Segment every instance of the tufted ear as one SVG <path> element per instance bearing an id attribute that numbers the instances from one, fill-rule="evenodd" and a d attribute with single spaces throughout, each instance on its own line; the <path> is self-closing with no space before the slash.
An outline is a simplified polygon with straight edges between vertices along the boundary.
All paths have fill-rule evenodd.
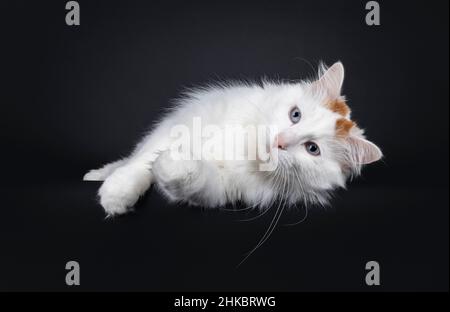
<path id="1" fill-rule="evenodd" d="M 320 78 L 312 83 L 311 86 L 314 93 L 325 93 L 328 98 L 332 100 L 338 99 L 341 95 L 341 91 L 344 79 L 344 68 L 342 62 L 337 62 L 327 69 L 325 65 L 321 65 L 319 72 L 319 76 Z"/>
<path id="2" fill-rule="evenodd" d="M 379 147 L 373 143 L 367 140 L 362 137 L 354 135 L 350 135 L 346 139 L 349 145 L 350 158 L 353 164 L 354 165 L 358 166 L 375 162 L 381 159 L 383 155 Z"/>

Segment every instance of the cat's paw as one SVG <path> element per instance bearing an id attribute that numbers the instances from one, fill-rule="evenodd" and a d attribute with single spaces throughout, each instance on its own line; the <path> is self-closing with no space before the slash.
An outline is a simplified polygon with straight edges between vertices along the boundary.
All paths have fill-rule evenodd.
<path id="1" fill-rule="evenodd" d="M 133 184 L 126 175 L 121 175 L 115 174 L 106 179 L 105 181 L 99 189 L 100 203 L 105 210 L 108 215 L 114 215 L 123 214 L 127 212 L 134 204 L 137 200 L 139 196 L 138 192 L 133 185 Z"/>
<path id="2" fill-rule="evenodd" d="M 83 181 L 103 181 L 106 179 L 106 175 L 104 173 L 102 169 L 93 169 L 86 173 L 83 177 Z"/>
<path id="3" fill-rule="evenodd" d="M 100 203 L 108 215 L 116 215 L 123 214 L 130 211 L 139 198 L 148 188 L 150 184 L 150 176 L 148 171 L 137 168 L 135 167 L 129 166 L 127 167 L 121 167 L 108 177 L 102 185 L 99 190 Z"/>
<path id="4" fill-rule="evenodd" d="M 109 199 L 104 199 L 101 203 L 101 204 L 104 209 L 106 214 L 106 218 L 125 214 L 133 210 L 133 208 L 132 207 L 128 207 L 125 202 L 117 198 L 107 198 Z"/>
<path id="5" fill-rule="evenodd" d="M 152 169 L 159 182 L 165 183 L 177 181 L 181 183 L 187 183 L 191 180 L 196 177 L 200 166 L 200 161 L 190 160 L 174 159 L 170 151 L 163 151 L 153 164 Z"/>
<path id="6" fill-rule="evenodd" d="M 137 200 L 139 196 L 130 184 L 113 176 L 105 180 L 99 190 L 100 203 L 104 209 L 107 215 L 111 215 L 112 216 L 122 214 L 128 212 Z"/>

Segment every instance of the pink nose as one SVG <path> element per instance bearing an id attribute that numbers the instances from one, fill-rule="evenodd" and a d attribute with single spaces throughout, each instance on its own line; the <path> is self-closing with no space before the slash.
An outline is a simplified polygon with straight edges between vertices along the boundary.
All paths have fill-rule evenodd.
<path id="1" fill-rule="evenodd" d="M 287 143 L 285 139 L 282 134 L 278 134 L 275 138 L 274 145 L 274 147 L 277 147 L 279 149 L 285 150 L 287 146 Z"/>

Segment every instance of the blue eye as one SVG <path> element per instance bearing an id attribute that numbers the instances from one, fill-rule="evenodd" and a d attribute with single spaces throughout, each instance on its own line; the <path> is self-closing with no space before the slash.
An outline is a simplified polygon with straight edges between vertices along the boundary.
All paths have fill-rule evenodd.
<path id="1" fill-rule="evenodd" d="M 301 113 L 299 108 L 297 107 L 293 107 L 295 108 L 292 108 L 289 114 L 291 122 L 295 124 L 299 122 L 301 118 Z"/>
<path id="2" fill-rule="evenodd" d="M 305 145 L 305 147 L 308 153 L 314 156 L 318 156 L 320 155 L 320 151 L 319 147 L 316 143 L 312 142 L 306 142 Z"/>

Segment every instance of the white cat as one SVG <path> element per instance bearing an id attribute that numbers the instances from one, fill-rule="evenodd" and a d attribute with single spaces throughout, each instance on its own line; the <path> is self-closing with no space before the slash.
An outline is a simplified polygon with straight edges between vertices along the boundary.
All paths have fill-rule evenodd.
<path id="1" fill-rule="evenodd" d="M 288 206 L 299 202 L 325 204 L 332 190 L 344 186 L 347 179 L 360 173 L 361 166 L 379 160 L 382 156 L 380 149 L 364 137 L 363 132 L 350 118 L 350 111 L 341 92 L 344 76 L 344 66 L 339 62 L 328 69 L 321 65 L 318 80 L 292 83 L 266 81 L 261 84 L 237 83 L 216 85 L 188 91 L 177 103 L 176 107 L 168 113 L 138 145 L 130 156 L 88 172 L 83 180 L 105 181 L 99 189 L 100 202 L 108 215 L 122 214 L 128 211 L 152 184 L 156 184 L 169 200 L 207 207 L 218 207 L 239 202 L 263 209 L 269 207 L 278 200 Z M 235 147 L 224 138 L 227 126 L 232 125 L 276 128 L 275 132 L 270 132 L 263 144 L 271 160 L 276 159 L 273 168 L 268 170 L 254 165 L 268 162 L 258 157 L 250 159 L 248 150 L 241 151 L 239 159 L 223 159 L 198 154 L 198 150 L 191 151 L 192 143 L 173 145 L 181 139 L 173 135 L 175 129 L 186 129 L 195 138 L 196 122 L 201 121 L 200 132 L 213 125 L 216 133 L 208 138 L 210 142 L 222 147 L 225 152 Z M 260 135 L 245 138 L 245 147 L 257 145 L 256 140 Z M 207 138 L 203 132 L 200 143 L 205 143 Z M 177 153 L 184 155 L 182 159 L 176 157 Z"/>

